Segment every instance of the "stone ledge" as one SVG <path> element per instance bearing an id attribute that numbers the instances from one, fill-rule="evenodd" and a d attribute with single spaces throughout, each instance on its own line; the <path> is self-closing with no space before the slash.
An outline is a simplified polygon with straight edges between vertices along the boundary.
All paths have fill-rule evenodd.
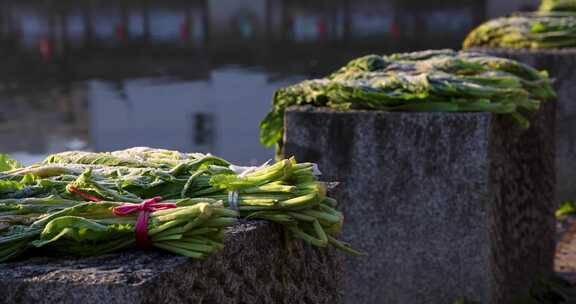
<path id="1" fill-rule="evenodd" d="M 89 258 L 67 257 L 38 257 L 16 262 L 0 264 L 0 289 L 2 293 L 0 303 L 80 303 L 84 304 L 97 303 L 272 303 L 341 303 L 341 266 L 337 254 L 330 249 L 317 249 L 298 241 L 293 243 L 290 253 L 285 249 L 281 228 L 273 224 L 259 223 L 238 225 L 227 231 L 224 251 L 202 260 L 197 260 L 155 251 L 129 251 Z"/>

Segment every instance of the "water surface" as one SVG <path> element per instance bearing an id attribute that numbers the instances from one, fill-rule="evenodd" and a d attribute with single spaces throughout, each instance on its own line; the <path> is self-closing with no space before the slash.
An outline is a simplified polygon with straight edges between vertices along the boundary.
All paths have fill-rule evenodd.
<path id="1" fill-rule="evenodd" d="M 273 90 L 307 78 L 322 77 L 353 58 L 372 53 L 378 54 L 433 48 L 457 48 L 468 31 L 485 19 L 517 9 L 528 9 L 524 1 L 472 1 L 454 0 L 432 1 L 411 0 L 369 1 L 337 0 L 333 1 L 243 0 L 164 0 L 40 1 L 0 1 L 0 152 L 9 153 L 25 163 L 41 160 L 46 154 L 72 149 L 106 151 L 142 145 L 187 151 L 209 152 L 239 163 L 260 163 L 272 157 L 273 152 L 258 143 L 258 123 L 269 109 Z"/>

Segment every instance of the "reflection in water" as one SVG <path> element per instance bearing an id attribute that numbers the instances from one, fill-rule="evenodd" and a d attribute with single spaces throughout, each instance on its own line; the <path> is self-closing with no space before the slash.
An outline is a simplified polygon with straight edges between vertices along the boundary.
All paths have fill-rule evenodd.
<path id="1" fill-rule="evenodd" d="M 185 81 L 157 82 L 153 79 L 142 79 L 126 81 L 123 88 L 125 99 L 119 97 L 114 88 L 101 81 L 89 81 L 91 123 L 89 136 L 92 146 L 99 150 L 114 150 L 129 146 L 147 145 L 161 147 L 168 147 L 184 151 L 212 152 L 238 162 L 258 161 L 271 157 L 270 152 L 260 147 L 258 140 L 258 120 L 265 115 L 269 105 L 269 98 L 277 85 L 284 85 L 288 83 L 268 83 L 264 73 L 229 68 L 213 70 L 209 81 Z"/>
<path id="2" fill-rule="evenodd" d="M 487 17 L 487 11 L 517 10 L 524 2 L 498 10 L 501 1 L 446 0 L 438 2 L 412 0 L 396 1 L 343 0 L 327 1 L 268 0 L 179 0 L 55 1 L 5 1 L 0 2 L 0 104 L 0 151 L 10 153 L 27 162 L 34 161 L 49 153 L 70 149 L 110 150 L 139 145 L 147 145 L 189 151 L 211 152 L 237 162 L 256 163 L 272 157 L 272 153 L 258 144 L 258 123 L 267 111 L 274 89 L 306 78 L 323 76 L 352 58 L 365 54 L 447 47 L 456 48 L 469 30 Z"/>

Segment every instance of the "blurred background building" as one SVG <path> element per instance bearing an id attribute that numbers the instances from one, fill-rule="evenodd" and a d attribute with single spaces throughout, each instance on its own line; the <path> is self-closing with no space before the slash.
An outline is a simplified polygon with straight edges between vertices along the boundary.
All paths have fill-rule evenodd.
<path id="1" fill-rule="evenodd" d="M 189 151 L 210 152 L 240 163 L 257 163 L 270 159 L 274 153 L 258 144 L 258 123 L 268 111 L 274 89 L 308 78 L 324 76 L 355 57 L 373 53 L 379 54 L 434 48 L 458 48 L 468 31 L 485 20 L 519 10 L 531 10 L 537 6 L 537 1 L 524 0 L 387 0 L 118 0 L 17 0 L 0 0 L 0 152 L 10 154 L 27 163 L 42 159 L 46 154 L 71 149 L 102 151 L 142 145 Z"/>

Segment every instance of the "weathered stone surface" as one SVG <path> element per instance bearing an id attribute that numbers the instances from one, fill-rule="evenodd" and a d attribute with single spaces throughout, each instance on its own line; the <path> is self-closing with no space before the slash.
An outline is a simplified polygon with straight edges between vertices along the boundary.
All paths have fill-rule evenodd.
<path id="1" fill-rule="evenodd" d="M 554 136 L 553 127 L 554 103 L 547 103 L 538 115 L 529 130 L 520 130 L 509 118 L 487 113 L 396 113 L 353 111 L 343 112 L 315 108 L 291 108 L 285 115 L 285 156 L 295 156 L 297 160 L 318 162 L 326 180 L 343 182 L 331 195 L 338 200 L 345 215 L 343 238 L 368 254 L 364 257 L 345 257 L 344 294 L 345 303 L 453 303 L 456 299 L 464 298 L 481 303 L 512 303 L 525 300 L 531 286 L 551 274 L 554 254 L 554 219 L 553 215 L 554 185 Z"/>
<path id="2" fill-rule="evenodd" d="M 553 86 L 557 93 L 556 136 L 556 162 L 557 186 L 557 203 L 576 199 L 576 147 L 576 48 L 569 49 L 546 50 L 482 49 L 477 50 L 497 56 L 510 58 L 522 62 L 538 69 L 547 71 L 554 81 Z"/>
<path id="3" fill-rule="evenodd" d="M 227 233 L 226 248 L 223 252 L 203 260 L 195 260 L 159 252 L 134 251 L 89 258 L 60 257 L 44 258 L 39 257 L 19 262 L 0 264 L 0 303 L 79 303 L 83 304 L 96 303 L 290 303 L 341 303 L 341 264 L 333 251 L 314 248 L 296 241 L 289 252 L 284 245 L 280 228 L 269 223 L 238 225 Z"/>

